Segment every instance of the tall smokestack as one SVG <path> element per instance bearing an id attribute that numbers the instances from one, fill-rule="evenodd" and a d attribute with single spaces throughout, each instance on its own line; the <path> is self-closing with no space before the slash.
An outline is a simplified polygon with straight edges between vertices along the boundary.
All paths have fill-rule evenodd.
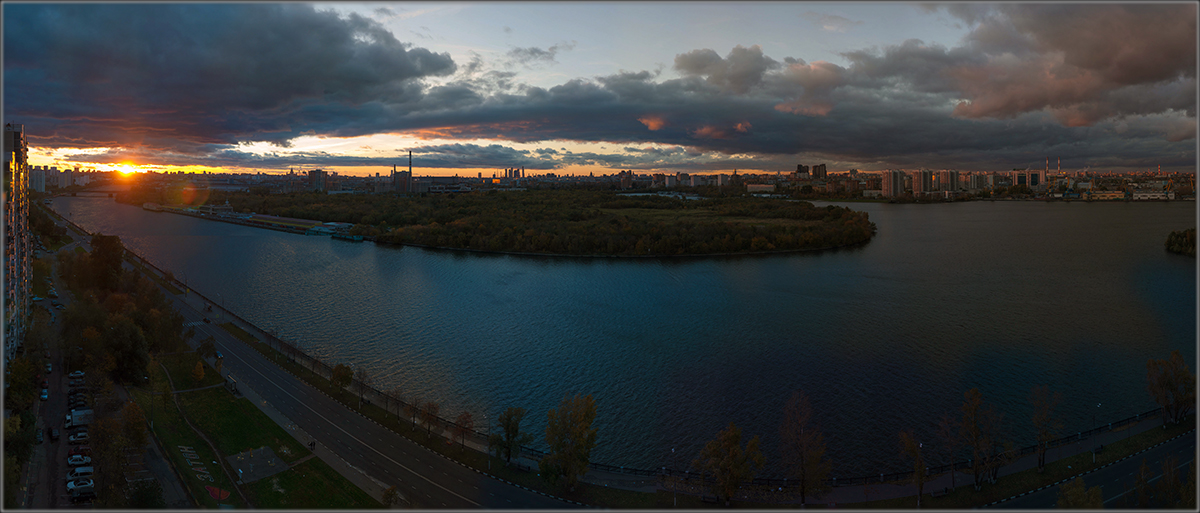
<path id="1" fill-rule="evenodd" d="M 409 156 L 409 173 L 411 177 L 412 169 L 412 153 L 410 149 L 409 153 L 408 158 Z"/>
<path id="2" fill-rule="evenodd" d="M 1058 172 L 1061 173 L 1061 157 L 1058 157 L 1057 162 L 1058 160 Z"/>

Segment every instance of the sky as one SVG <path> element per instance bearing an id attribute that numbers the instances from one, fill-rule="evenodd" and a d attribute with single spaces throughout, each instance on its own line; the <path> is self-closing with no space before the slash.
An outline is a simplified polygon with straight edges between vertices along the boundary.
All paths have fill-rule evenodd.
<path id="1" fill-rule="evenodd" d="M 4 2 L 4 122 L 25 125 L 32 164 L 128 171 L 286 172 L 320 168 L 352 175 L 371 175 L 407 167 L 409 150 L 416 175 L 489 176 L 515 166 L 533 174 L 610 174 L 628 168 L 638 173 L 791 172 L 799 165 L 826 164 L 829 171 L 927 168 L 985 172 L 1059 165 L 1066 171 L 1197 170 L 1197 5 L 1193 3 L 1049 3 L 571 2 L 69 4 Z"/>

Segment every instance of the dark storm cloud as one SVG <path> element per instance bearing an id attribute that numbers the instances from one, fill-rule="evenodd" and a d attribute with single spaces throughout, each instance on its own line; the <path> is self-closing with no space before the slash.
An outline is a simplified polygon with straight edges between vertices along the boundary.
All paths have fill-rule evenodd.
<path id="1" fill-rule="evenodd" d="M 711 49 L 700 49 L 677 55 L 674 64 L 675 69 L 687 76 L 702 76 L 711 84 L 723 90 L 741 94 L 762 82 L 765 73 L 780 66 L 778 62 L 764 55 L 760 46 L 756 45 L 747 48 L 738 44 L 724 59 Z"/>
<path id="2" fill-rule="evenodd" d="M 973 62 L 951 65 L 940 74 L 954 83 L 967 100 L 956 108 L 955 115 L 971 118 L 1005 118 L 1045 109 L 1069 126 L 1087 126 L 1108 118 L 1180 110 L 1195 117 L 1197 25 L 1195 4 L 1005 4 L 990 9 L 979 6 L 966 10 L 957 7 L 949 12 L 971 23 L 978 22 L 965 45 L 976 57 Z"/>
<path id="3" fill-rule="evenodd" d="M 256 140 L 285 140 L 320 125 L 320 121 L 303 117 L 313 105 L 339 105 L 344 112 L 372 102 L 400 102 L 420 92 L 412 83 L 426 77 L 452 74 L 456 67 L 451 57 L 401 43 L 375 21 L 353 14 L 345 18 L 298 4 L 136 4 L 114 5 L 64 4 L 18 4 L 5 7 L 5 94 L 8 117 L 26 120 L 33 141 L 48 145 L 92 145 L 101 140 L 127 146 L 140 145 L 150 141 L 168 150 L 193 144 L 226 144 Z"/>
<path id="4" fill-rule="evenodd" d="M 351 161 L 378 166 L 381 159 L 304 153 L 302 164 L 288 161 L 289 155 L 255 155 L 238 151 L 237 142 L 266 141 L 283 146 L 300 134 L 343 137 L 401 132 L 426 138 L 487 139 L 527 142 L 566 140 L 619 144 L 629 149 L 618 153 L 516 150 L 499 145 L 445 145 L 422 147 L 426 167 L 520 167 L 546 169 L 568 165 L 596 165 L 630 169 L 795 169 L 795 163 L 825 163 L 838 168 L 931 167 L 991 170 L 1030 166 L 1049 154 L 1080 161 L 1139 163 L 1157 156 L 1163 166 L 1195 167 L 1195 6 L 1176 5 L 1141 11 L 1138 6 L 1069 6 L 1013 5 L 948 8 L 972 27 L 968 37 L 952 48 L 913 39 L 894 46 L 846 51 L 844 64 L 786 56 L 776 61 L 756 46 L 737 46 L 723 57 L 711 48 L 678 53 L 673 64 L 681 77 L 662 80 L 658 71 L 636 71 L 569 80 L 550 88 L 521 84 L 517 73 L 491 70 L 478 54 L 460 68 L 447 56 L 403 44 L 371 20 L 282 4 L 104 7 L 47 4 L 8 6 L 5 20 L 7 117 L 26 124 L 33 142 L 44 146 L 121 147 L 150 154 L 189 155 L 196 162 L 339 166 Z M 1143 60 L 1086 32 L 1123 35 L 1162 31 L 1132 45 Z M 558 46 L 519 49 L 499 62 L 551 62 Z M 422 78 L 452 75 L 452 79 L 431 88 Z M 1092 25 L 1063 19 L 1083 15 Z M 1053 33 L 1057 19 L 1066 35 Z"/>

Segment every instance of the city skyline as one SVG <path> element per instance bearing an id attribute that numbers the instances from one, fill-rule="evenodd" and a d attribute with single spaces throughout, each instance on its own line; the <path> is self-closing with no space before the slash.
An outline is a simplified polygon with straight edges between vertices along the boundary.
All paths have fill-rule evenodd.
<path id="1" fill-rule="evenodd" d="M 1042 166 L 1046 157 L 1063 159 L 1063 169 L 1195 171 L 1196 162 L 1196 8 L 1194 4 L 953 4 L 923 5 L 832 3 L 576 4 L 305 4 L 5 4 L 5 119 L 26 125 L 31 165 L 133 170 L 288 173 L 288 169 L 321 168 L 347 175 L 371 175 L 406 165 L 409 150 L 418 174 L 475 176 L 523 166 L 530 174 L 610 174 L 626 168 L 639 173 L 787 172 L 799 165 L 827 164 L 830 171 L 917 168 L 993 171 Z"/>

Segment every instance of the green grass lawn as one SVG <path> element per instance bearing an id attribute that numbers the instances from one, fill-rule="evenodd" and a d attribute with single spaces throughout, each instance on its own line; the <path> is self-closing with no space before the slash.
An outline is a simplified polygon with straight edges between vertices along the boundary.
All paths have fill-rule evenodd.
<path id="1" fill-rule="evenodd" d="M 81 246 L 76 246 L 74 249 L 75 252 L 81 254 L 87 253 L 87 251 Z"/>
<path id="2" fill-rule="evenodd" d="M 189 427 L 174 407 L 164 408 L 160 397 L 150 395 L 145 389 L 130 389 L 130 394 L 147 414 L 147 418 L 152 421 L 154 434 L 159 440 L 171 464 L 178 470 L 190 492 L 202 508 L 217 509 L 219 504 L 209 493 L 205 486 L 213 486 L 230 492 L 229 496 L 220 503 L 230 504 L 239 509 L 245 509 L 247 505 L 236 492 L 232 482 L 219 466 L 211 463 L 218 458 L 200 436 Z M 189 447 L 199 458 L 196 467 L 203 467 L 208 473 L 197 472 L 179 448 L 180 446 Z M 161 367 L 152 371 L 158 374 L 154 379 L 163 379 Z"/>
<path id="3" fill-rule="evenodd" d="M 173 406 L 165 411 L 160 401 L 151 406 L 148 394 L 141 390 L 134 391 L 142 408 L 155 418 L 155 431 L 169 451 L 179 445 L 192 446 L 206 463 L 251 449 L 269 445 L 282 460 L 290 463 L 311 454 L 306 448 L 245 398 L 236 398 L 222 387 L 179 393 L 179 401 L 191 422 L 215 443 L 220 454 L 214 455 L 208 445 L 188 427 Z M 312 509 L 352 509 L 381 507 L 379 503 L 322 461 L 314 458 L 273 478 L 243 486 L 243 491 L 256 508 Z M 205 377 L 197 383 L 191 374 L 199 357 L 194 353 L 160 356 L 160 361 L 169 371 L 177 389 L 195 388 L 221 383 L 222 379 L 207 364 Z M 198 487 L 188 484 L 204 506 L 215 509 L 216 503 L 204 488 L 202 482 Z M 187 480 L 188 463 L 181 455 L 172 454 L 172 461 Z M 245 507 L 226 478 L 225 485 L 216 485 L 231 492 L 227 504 L 237 496 L 239 508 Z M 166 380 L 161 367 L 155 367 L 154 380 Z M 282 494 L 274 490 L 276 486 L 292 492 Z M 216 468 L 207 468 L 217 479 Z"/>
<path id="4" fill-rule="evenodd" d="M 244 488 L 247 495 L 257 508 L 264 509 L 378 509 L 383 507 L 380 503 L 347 480 L 326 463 L 318 458 L 312 458 L 290 469 L 270 477 L 248 484 Z"/>
<path id="5" fill-rule="evenodd" d="M 265 446 L 269 447 L 284 461 L 290 463 L 311 453 L 307 449 L 248 400 L 244 398 L 235 398 L 223 388 L 215 388 L 180 394 L 180 400 L 193 422 L 209 436 L 223 453 L 230 455 Z"/>
<path id="6" fill-rule="evenodd" d="M 160 362 L 168 368 L 176 390 L 185 390 L 218 384 L 224 381 L 217 372 L 205 363 L 203 367 L 205 371 L 203 379 L 197 382 L 194 378 L 193 373 L 197 362 L 202 361 L 197 353 L 185 353 L 160 357 Z"/>

